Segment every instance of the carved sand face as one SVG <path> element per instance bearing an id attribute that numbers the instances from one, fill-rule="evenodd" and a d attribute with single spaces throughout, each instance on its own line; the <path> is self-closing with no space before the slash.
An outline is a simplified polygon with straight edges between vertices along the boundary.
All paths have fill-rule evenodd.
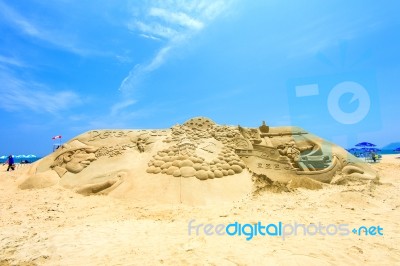
<path id="1" fill-rule="evenodd" d="M 96 160 L 95 154 L 93 153 L 86 153 L 86 151 L 82 150 L 78 150 L 77 152 L 68 158 L 67 157 L 67 162 L 65 166 L 66 170 L 73 173 L 78 173 L 80 172 L 89 165 L 92 161 Z"/>

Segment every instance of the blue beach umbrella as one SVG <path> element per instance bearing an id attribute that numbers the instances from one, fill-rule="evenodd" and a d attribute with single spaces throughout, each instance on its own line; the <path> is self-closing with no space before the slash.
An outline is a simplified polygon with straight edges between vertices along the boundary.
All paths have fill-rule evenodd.
<path id="1" fill-rule="evenodd" d="M 355 145 L 357 147 L 363 147 L 361 148 L 370 147 L 374 147 L 377 145 L 367 142 L 362 142 Z"/>
<path id="2" fill-rule="evenodd" d="M 356 148 L 355 148 L 351 148 L 346 150 L 349 152 L 355 152 L 360 150 Z"/>
<path id="3" fill-rule="evenodd" d="M 380 152 L 381 150 L 377 148 L 362 148 L 361 150 L 365 151 L 366 152 Z"/>
<path id="4" fill-rule="evenodd" d="M 353 155 L 361 151 L 360 149 L 355 148 L 354 148 L 347 149 L 348 152 L 353 154 Z"/>

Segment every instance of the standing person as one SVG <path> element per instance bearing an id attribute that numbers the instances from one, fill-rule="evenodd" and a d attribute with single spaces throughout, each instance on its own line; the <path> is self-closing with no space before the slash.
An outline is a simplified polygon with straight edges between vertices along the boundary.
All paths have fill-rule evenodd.
<path id="1" fill-rule="evenodd" d="M 12 155 L 9 155 L 9 156 L 6 162 L 4 163 L 8 163 L 8 167 L 7 170 L 8 172 L 11 168 L 11 170 L 15 170 L 15 168 L 14 159 Z"/>
<path id="2" fill-rule="evenodd" d="M 371 152 L 371 155 L 373 162 L 377 162 L 376 161 L 377 156 L 375 152 Z"/>

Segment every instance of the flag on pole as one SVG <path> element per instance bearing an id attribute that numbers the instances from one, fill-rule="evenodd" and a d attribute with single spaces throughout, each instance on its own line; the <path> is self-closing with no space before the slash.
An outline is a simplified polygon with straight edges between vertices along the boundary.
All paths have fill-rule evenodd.
<path id="1" fill-rule="evenodd" d="M 54 136 L 52 139 L 54 140 L 56 139 L 60 139 L 63 137 L 60 135 L 56 135 L 58 136 Z"/>

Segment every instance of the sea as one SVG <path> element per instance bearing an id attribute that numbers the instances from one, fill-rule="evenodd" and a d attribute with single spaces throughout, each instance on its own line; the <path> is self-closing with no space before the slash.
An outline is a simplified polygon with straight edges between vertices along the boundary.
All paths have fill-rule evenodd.
<path id="1" fill-rule="evenodd" d="M 399 152 L 395 152 L 392 150 L 382 150 L 377 153 L 379 154 L 383 154 L 381 155 L 388 154 L 399 154 Z"/>
<path id="2" fill-rule="evenodd" d="M 28 161 L 28 163 L 32 163 L 37 161 L 41 159 L 43 157 L 27 158 L 22 158 L 24 157 L 18 158 L 14 157 L 14 162 L 17 163 L 21 163 L 23 161 Z M 0 159 L 0 162 L 1 164 L 6 162 L 8 158 L 4 158 L 6 159 Z"/>

